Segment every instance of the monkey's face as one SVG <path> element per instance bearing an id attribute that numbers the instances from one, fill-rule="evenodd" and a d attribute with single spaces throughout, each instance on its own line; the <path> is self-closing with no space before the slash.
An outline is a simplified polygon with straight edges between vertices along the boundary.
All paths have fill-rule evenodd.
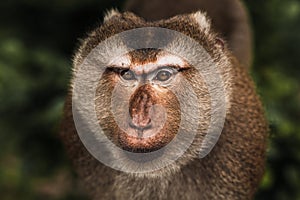
<path id="1" fill-rule="evenodd" d="M 112 142 L 125 150 L 133 152 L 149 152 L 157 150 L 168 144 L 175 137 L 180 125 L 181 119 L 181 113 L 180 104 L 174 92 L 181 93 L 177 90 L 183 89 L 180 84 L 183 77 L 182 71 L 188 69 L 188 65 L 181 59 L 175 56 L 165 54 L 156 50 L 146 49 L 144 50 L 137 50 L 117 59 L 106 70 L 99 84 L 97 91 L 96 107 L 100 108 L 97 113 L 100 124 L 105 133 Z M 108 87 L 110 91 L 107 96 Z"/>

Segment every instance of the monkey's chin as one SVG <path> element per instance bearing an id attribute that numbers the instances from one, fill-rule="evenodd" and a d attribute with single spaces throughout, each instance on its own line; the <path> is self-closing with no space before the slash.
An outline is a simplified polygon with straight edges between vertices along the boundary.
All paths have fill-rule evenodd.
<path id="1" fill-rule="evenodd" d="M 137 149 L 133 151 L 130 150 L 129 152 L 128 150 L 124 151 L 124 153 L 127 157 L 129 159 L 137 163 L 145 163 L 150 162 L 161 157 L 164 153 L 164 149 L 162 149 L 156 153 L 155 154 L 151 154 L 149 151 L 142 149 Z M 146 155 L 145 157 L 144 153 L 148 153 L 147 157 Z"/>
<path id="2" fill-rule="evenodd" d="M 155 137 L 151 138 L 139 138 L 132 136 L 125 136 L 126 140 L 123 139 L 121 145 L 122 149 L 125 150 L 124 153 L 129 159 L 135 162 L 140 163 L 144 163 L 152 161 L 162 156 L 163 154 L 163 145 L 159 145 L 155 144 Z M 147 153 L 147 156 L 145 156 L 145 153 Z M 151 153 L 154 152 L 156 153 Z"/>

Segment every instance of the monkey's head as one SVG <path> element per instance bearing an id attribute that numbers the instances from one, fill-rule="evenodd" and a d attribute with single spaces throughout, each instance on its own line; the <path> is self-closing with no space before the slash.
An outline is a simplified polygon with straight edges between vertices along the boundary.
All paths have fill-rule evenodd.
<path id="1" fill-rule="evenodd" d="M 102 70 L 97 80 L 95 94 L 93 101 L 98 124 L 103 132 L 102 136 L 97 132 L 95 138 L 107 137 L 111 144 L 106 144 L 108 149 L 112 144 L 126 152 L 137 154 L 144 153 L 161 152 L 152 158 L 153 160 L 166 154 L 180 157 L 178 162 L 186 162 L 197 158 L 201 146 L 208 133 L 209 125 L 212 119 L 212 108 L 211 91 L 218 90 L 217 86 L 207 85 L 205 77 L 211 73 L 211 64 L 216 67 L 215 73 L 221 75 L 222 86 L 226 92 L 224 99 L 227 103 L 230 91 L 229 72 L 231 67 L 229 54 L 226 50 L 223 43 L 211 29 L 209 20 L 200 12 L 188 15 L 177 16 L 171 19 L 154 22 L 147 22 L 131 13 L 121 13 L 113 11 L 106 16 L 103 24 L 89 35 L 80 48 L 74 60 L 75 78 L 83 65 L 88 65 L 91 61 L 100 62 Z M 175 34 L 166 34 L 168 38 L 162 36 L 152 28 L 161 28 L 174 31 L 190 38 L 203 48 L 204 52 L 196 51 L 194 46 L 190 46 Z M 133 36 L 122 35 L 116 39 L 107 42 L 107 39 L 132 30 L 141 30 L 141 32 L 132 32 Z M 161 42 L 161 46 L 156 49 L 153 44 L 157 42 L 157 36 Z M 135 48 L 136 43 L 148 44 L 142 48 Z M 182 153 L 175 152 L 180 148 L 187 148 Z M 117 154 L 113 150 L 108 150 L 113 157 Z M 102 50 L 93 51 L 101 44 Z M 196 66 L 205 66 L 201 72 Z M 127 155 L 130 160 L 139 160 Z M 169 150 L 164 149 L 173 143 Z M 224 98 L 220 95 L 214 98 Z M 190 63 L 189 58 L 195 61 Z M 145 159 L 143 162 L 152 162 Z M 153 29 L 142 30 L 149 27 Z"/>

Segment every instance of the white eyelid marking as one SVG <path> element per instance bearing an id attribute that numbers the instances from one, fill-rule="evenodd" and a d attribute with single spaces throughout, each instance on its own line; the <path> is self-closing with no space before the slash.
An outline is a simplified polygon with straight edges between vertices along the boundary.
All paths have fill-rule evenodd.
<path id="1" fill-rule="evenodd" d="M 186 62 L 181 58 L 171 54 L 163 53 L 157 56 L 157 60 L 154 62 L 147 63 L 142 65 L 138 64 L 134 66 L 132 66 L 132 70 L 136 73 L 134 74 L 140 75 L 144 73 L 147 74 L 158 69 L 159 68 L 165 66 L 175 66 L 180 68 L 184 68 L 186 67 L 188 63 Z"/>
<path id="2" fill-rule="evenodd" d="M 141 65 L 137 65 L 132 67 L 132 71 L 137 75 L 147 74 L 148 73 L 157 69 L 157 65 L 154 61 L 153 63 L 149 63 Z"/>
<path id="3" fill-rule="evenodd" d="M 137 63 L 133 63 L 132 64 L 130 55 L 127 54 L 116 58 L 109 63 L 109 66 L 116 66 L 120 68 L 123 68 L 127 69 L 129 68 L 137 75 L 147 74 L 158 69 L 159 67 L 168 66 L 175 66 L 181 68 L 185 68 L 188 64 L 187 62 L 178 56 L 177 56 L 163 52 L 158 55 L 157 54 L 157 59 L 155 62 L 151 62 L 143 64 Z"/>

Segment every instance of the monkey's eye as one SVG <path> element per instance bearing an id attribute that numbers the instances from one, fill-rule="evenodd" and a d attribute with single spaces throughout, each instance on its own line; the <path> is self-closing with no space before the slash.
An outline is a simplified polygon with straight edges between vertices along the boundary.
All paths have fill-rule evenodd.
<path id="1" fill-rule="evenodd" d="M 172 74 L 170 71 L 166 70 L 162 70 L 158 72 L 155 78 L 155 80 L 161 81 L 163 82 L 169 80 L 171 78 Z"/>
<path id="2" fill-rule="evenodd" d="M 135 80 L 136 78 L 134 74 L 131 70 L 127 69 L 126 70 L 122 70 L 120 73 L 120 76 L 125 80 Z"/>

